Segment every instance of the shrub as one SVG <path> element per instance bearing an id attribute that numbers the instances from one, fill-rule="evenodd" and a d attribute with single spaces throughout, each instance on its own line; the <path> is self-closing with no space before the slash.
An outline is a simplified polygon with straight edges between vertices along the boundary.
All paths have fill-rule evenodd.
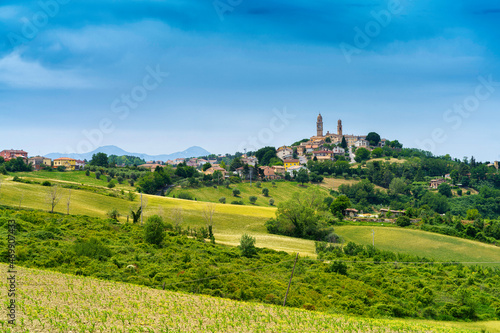
<path id="1" fill-rule="evenodd" d="M 275 202 L 276 201 L 272 198 L 270 198 L 269 201 L 269 205 L 273 206 Z"/>
<path id="2" fill-rule="evenodd" d="M 256 187 L 259 188 L 261 187 L 261 183 L 259 180 L 256 184 Z"/>
<path id="3" fill-rule="evenodd" d="M 236 201 L 232 201 L 231 204 L 239 205 L 243 205 L 244 204 L 242 200 L 234 200 Z"/>
<path id="4" fill-rule="evenodd" d="M 131 191 L 129 191 L 127 195 L 127 199 L 130 201 L 134 201 L 136 197 L 136 194 Z"/>
<path id="5" fill-rule="evenodd" d="M 144 230 L 145 236 L 146 241 L 151 244 L 160 245 L 163 240 L 165 236 L 165 225 L 162 218 L 157 215 L 153 215 L 147 219 Z"/>
<path id="6" fill-rule="evenodd" d="M 101 175 L 101 172 L 100 171 L 96 171 L 95 174 L 96 179 L 100 179 Z"/>
<path id="7" fill-rule="evenodd" d="M 66 169 L 67 168 L 63 166 L 59 166 L 55 169 L 60 172 L 64 172 Z"/>
<path id="8" fill-rule="evenodd" d="M 85 256 L 99 260 L 105 260 L 112 255 L 111 250 L 108 248 L 97 239 L 96 238 L 92 238 L 87 241 L 82 242 L 78 242 L 74 245 L 75 253 L 79 256 Z"/>
<path id="9" fill-rule="evenodd" d="M 269 189 L 267 188 L 263 188 L 262 190 L 262 194 L 266 197 L 270 196 L 269 195 Z"/>
<path id="10" fill-rule="evenodd" d="M 120 216 L 120 215 L 119 211 L 115 208 L 111 209 L 111 210 L 107 212 L 107 216 L 111 219 L 116 220 L 114 221 L 118 221 L 118 219 Z"/>
<path id="11" fill-rule="evenodd" d="M 457 195 L 460 196 L 462 196 L 463 192 L 462 189 L 458 189 L 457 191 Z"/>
<path id="12" fill-rule="evenodd" d="M 117 179 L 118 183 L 121 184 L 123 183 L 124 179 L 122 176 L 118 176 Z"/>
<path id="13" fill-rule="evenodd" d="M 87 169 L 85 172 L 86 177 L 87 176 L 90 176 L 90 171 Z"/>
<path id="14" fill-rule="evenodd" d="M 234 188 L 232 192 L 232 193 L 234 197 L 238 197 L 240 193 L 241 193 L 239 189 L 235 188 Z"/>
<path id="15" fill-rule="evenodd" d="M 411 221 L 409 217 L 405 216 L 399 216 L 396 220 L 396 224 L 401 227 L 405 227 L 411 225 Z"/>
<path id="16" fill-rule="evenodd" d="M 130 179 L 129 182 L 130 186 L 132 186 L 133 187 L 135 183 L 136 182 L 132 179 Z"/>
<path id="17" fill-rule="evenodd" d="M 226 202 L 226 198 L 225 197 L 221 197 L 220 199 L 219 197 L 219 202 L 223 204 L 227 203 Z"/>
<path id="18" fill-rule="evenodd" d="M 247 234 L 243 234 L 240 240 L 240 247 L 241 255 L 247 257 L 251 257 L 256 254 L 255 242 L 256 242 L 255 238 Z"/>
<path id="19" fill-rule="evenodd" d="M 46 182 L 45 180 L 42 184 L 42 186 L 51 186 L 51 183 L 50 182 L 46 180 Z"/>
<path id="20" fill-rule="evenodd" d="M 256 200 L 257 202 L 257 197 L 255 196 L 250 196 L 249 199 L 252 204 L 255 204 Z"/>
<path id="21" fill-rule="evenodd" d="M 110 182 L 111 181 L 113 177 L 112 177 L 109 175 L 106 176 L 107 182 Z"/>
<path id="22" fill-rule="evenodd" d="M 193 198 L 191 194 L 186 192 L 180 192 L 177 196 L 177 198 L 182 199 L 189 200 L 193 200 Z"/>
<path id="23" fill-rule="evenodd" d="M 111 180 L 107 185 L 108 188 L 113 188 L 117 185 L 116 184 L 115 180 Z"/>
<path id="24" fill-rule="evenodd" d="M 341 261 L 334 261 L 324 270 L 329 273 L 330 273 L 334 272 L 343 275 L 347 275 L 347 264 Z"/>

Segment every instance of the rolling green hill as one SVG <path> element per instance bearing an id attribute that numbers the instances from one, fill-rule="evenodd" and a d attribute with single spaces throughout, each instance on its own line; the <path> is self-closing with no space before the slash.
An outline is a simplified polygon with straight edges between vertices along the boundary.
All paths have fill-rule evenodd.
<path id="1" fill-rule="evenodd" d="M 371 230 L 375 229 L 377 248 L 433 258 L 440 260 L 498 262 L 500 257 L 500 248 L 495 246 L 473 241 L 415 230 L 396 228 L 345 226 L 338 226 L 334 229 L 348 241 L 364 244 L 371 244 Z M 246 205 L 215 204 L 214 231 L 217 242 L 234 246 L 238 246 L 241 235 L 246 232 L 256 237 L 258 246 L 289 252 L 298 252 L 304 255 L 315 257 L 314 241 L 269 234 L 263 224 L 275 214 L 276 208 Z M 109 210 L 116 208 L 122 215 L 119 220 L 126 223 L 130 208 L 140 206 L 140 196 L 136 197 L 134 201 L 81 190 L 71 190 L 70 213 L 100 217 L 104 217 Z M 203 202 L 148 195 L 144 195 L 145 215 L 160 214 L 168 219 L 174 209 L 181 209 L 184 222 L 184 226 L 199 227 L 206 225 L 202 215 L 207 203 Z M 49 205 L 46 201 L 48 187 L 32 184 L 14 182 L 5 177 L 0 192 L 0 204 L 16 207 L 21 203 L 20 207 L 49 210 Z M 68 189 L 62 189 L 63 195 L 55 211 L 66 214 L 66 200 L 69 194 Z"/>

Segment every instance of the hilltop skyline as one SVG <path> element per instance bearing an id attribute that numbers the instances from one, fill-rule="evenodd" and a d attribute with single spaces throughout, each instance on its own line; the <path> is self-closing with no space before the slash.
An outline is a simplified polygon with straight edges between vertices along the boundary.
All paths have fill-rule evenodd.
<path id="1" fill-rule="evenodd" d="M 284 1 L 182 2 L 133 2 L 44 0 L 24 2 L 4 1 L 0 9 L 0 111 L 5 126 L 0 133 L 0 149 L 23 149 L 34 155 L 56 152 L 88 152 L 105 145 L 116 145 L 128 151 L 138 151 L 152 155 L 178 151 L 197 145 L 215 153 L 229 153 L 271 145 L 280 146 L 314 135 L 316 115 L 323 114 L 325 130 L 335 131 L 337 120 L 342 119 L 345 133 L 364 135 L 373 130 L 389 140 L 397 139 L 406 146 L 429 150 L 438 155 L 450 154 L 454 157 L 473 156 L 482 161 L 500 160 L 496 125 L 500 120 L 500 70 L 498 66 L 498 18 L 500 10 L 496 2 L 480 0 L 471 4 L 440 1 L 395 1 L 354 4 L 346 1 L 313 4 L 302 0 Z"/>

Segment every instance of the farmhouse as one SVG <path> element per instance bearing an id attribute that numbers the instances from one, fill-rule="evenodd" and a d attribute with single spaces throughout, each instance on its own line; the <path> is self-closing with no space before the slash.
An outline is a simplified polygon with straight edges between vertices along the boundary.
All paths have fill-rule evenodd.
<path id="1" fill-rule="evenodd" d="M 439 186 L 440 185 L 445 182 L 445 180 L 441 178 L 437 179 L 434 179 L 430 181 L 430 187 L 434 189 L 437 189 Z"/>
<path id="2" fill-rule="evenodd" d="M 50 167 L 51 167 L 52 163 L 52 160 L 49 158 L 44 157 L 40 156 L 36 156 L 28 159 L 28 163 L 33 166 L 33 167 L 35 170 L 39 170 L 41 169 L 43 165 Z"/>
<path id="3" fill-rule="evenodd" d="M 300 161 L 297 159 L 286 159 L 282 162 L 284 162 L 284 166 L 286 171 L 288 171 L 289 168 L 293 166 L 298 166 L 300 165 Z"/>
<path id="4" fill-rule="evenodd" d="M 62 166 L 66 168 L 66 170 L 75 170 L 76 164 L 76 160 L 72 158 L 65 157 L 61 157 L 61 158 L 54 159 L 54 162 L 53 167 L 56 168 L 60 166 Z"/>

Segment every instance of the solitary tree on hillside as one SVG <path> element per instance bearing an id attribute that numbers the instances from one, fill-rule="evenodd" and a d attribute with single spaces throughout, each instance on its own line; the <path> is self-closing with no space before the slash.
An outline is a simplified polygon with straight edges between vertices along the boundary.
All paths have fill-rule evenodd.
<path id="1" fill-rule="evenodd" d="M 303 185 L 305 182 L 309 182 L 309 176 L 306 170 L 305 169 L 301 169 L 298 173 L 296 177 L 297 182 L 299 182 Z"/>
<path id="2" fill-rule="evenodd" d="M 58 185 L 55 185 L 48 190 L 46 198 L 51 208 L 50 212 L 53 213 L 54 211 L 55 206 L 58 204 L 61 198 L 62 194 L 60 190 Z"/>
<path id="3" fill-rule="evenodd" d="M 160 245 L 163 240 L 165 236 L 165 225 L 162 218 L 158 215 L 154 215 L 149 217 L 145 224 L 144 233 L 145 231 L 145 240 L 151 244 Z"/>

